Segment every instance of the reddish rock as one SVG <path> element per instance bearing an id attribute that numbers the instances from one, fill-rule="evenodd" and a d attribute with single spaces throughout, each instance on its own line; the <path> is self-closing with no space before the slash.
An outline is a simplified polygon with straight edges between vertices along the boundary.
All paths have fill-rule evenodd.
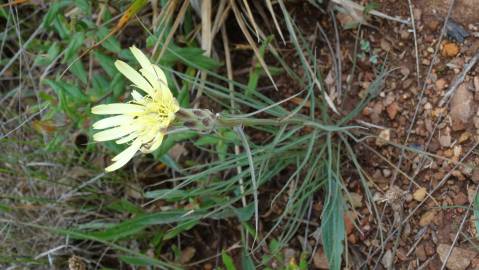
<path id="1" fill-rule="evenodd" d="M 388 106 L 387 107 L 387 113 L 390 119 L 393 120 L 394 120 L 399 110 L 399 106 L 398 105 L 395 101 Z"/>
<path id="2" fill-rule="evenodd" d="M 421 244 L 417 246 L 415 252 L 417 258 L 421 261 L 425 261 L 427 258 L 426 252 L 424 248 L 424 245 Z"/>
<path id="3" fill-rule="evenodd" d="M 441 91 L 444 90 L 447 84 L 447 81 L 443 78 L 439 79 L 435 82 L 435 87 L 437 91 Z"/>
<path id="4" fill-rule="evenodd" d="M 452 122 L 452 128 L 454 131 L 463 130 L 473 114 L 473 97 L 472 93 L 468 90 L 466 84 L 461 84 L 457 89 L 454 94 L 451 101 L 450 110 L 450 114 Z"/>
<path id="5" fill-rule="evenodd" d="M 463 205 L 467 203 L 468 202 L 468 198 L 467 195 L 462 192 L 460 192 L 454 196 L 453 200 L 455 205 Z"/>
<path id="6" fill-rule="evenodd" d="M 479 183 L 479 167 L 475 167 L 472 172 L 472 174 L 471 178 L 474 183 Z"/>
<path id="7" fill-rule="evenodd" d="M 454 57 L 458 54 L 460 50 L 458 45 L 455 43 L 451 42 L 449 43 L 445 43 L 442 48 L 441 52 L 442 56 L 447 57 Z"/>

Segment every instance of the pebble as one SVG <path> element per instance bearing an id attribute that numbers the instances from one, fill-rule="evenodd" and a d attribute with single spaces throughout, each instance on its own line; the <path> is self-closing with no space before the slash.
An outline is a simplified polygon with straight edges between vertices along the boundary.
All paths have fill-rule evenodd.
<path id="1" fill-rule="evenodd" d="M 352 192 L 350 193 L 349 194 L 349 198 L 347 195 L 348 200 L 353 208 L 357 208 L 362 207 L 362 195 L 361 195 L 357 193 Z"/>
<path id="2" fill-rule="evenodd" d="M 389 140 L 390 142 L 390 129 L 383 129 L 379 134 L 375 142 L 377 146 L 382 146 L 386 145 Z"/>
<path id="3" fill-rule="evenodd" d="M 473 123 L 476 129 L 479 129 L 479 118 L 478 116 L 474 116 L 473 119 Z"/>
<path id="4" fill-rule="evenodd" d="M 416 21 L 416 22 L 421 20 L 422 16 L 422 10 L 419 8 L 414 8 L 413 11 L 413 16 Z"/>
<path id="5" fill-rule="evenodd" d="M 328 260 L 328 259 L 325 254 L 322 250 L 319 250 L 314 254 L 313 259 L 313 264 L 316 269 L 329 269 Z"/>
<path id="6" fill-rule="evenodd" d="M 406 30 L 401 30 L 400 33 L 400 38 L 404 40 L 408 40 L 410 36 L 410 32 Z"/>
<path id="7" fill-rule="evenodd" d="M 473 79 L 474 90 L 477 92 L 479 91 L 479 76 L 475 76 Z"/>
<path id="8" fill-rule="evenodd" d="M 453 199 L 454 205 L 464 205 L 468 202 L 468 198 L 467 195 L 462 192 L 459 192 Z"/>
<path id="9" fill-rule="evenodd" d="M 458 45 L 456 43 L 450 42 L 444 44 L 441 51 L 441 55 L 444 57 L 450 57 L 450 58 L 454 57 L 458 55 L 460 50 Z"/>
<path id="10" fill-rule="evenodd" d="M 437 248 L 437 252 L 439 255 L 440 260 L 444 263 L 448 259 L 446 265 L 448 269 L 453 270 L 464 270 L 470 265 L 471 261 L 478 253 L 472 250 L 457 247 L 453 247 L 451 254 L 448 256 L 450 248 L 450 245 L 444 244 L 440 244 Z"/>
<path id="11" fill-rule="evenodd" d="M 436 31 L 439 27 L 440 23 L 440 21 L 433 16 L 429 16 L 428 18 L 425 18 L 425 24 L 428 29 L 432 31 Z"/>
<path id="12" fill-rule="evenodd" d="M 413 193 L 413 199 L 419 202 L 423 201 L 426 196 L 427 193 L 427 189 L 424 187 L 422 187 L 418 189 Z"/>
<path id="13" fill-rule="evenodd" d="M 437 91 L 441 91 L 444 90 L 447 84 L 447 81 L 443 78 L 439 79 L 435 82 L 435 87 Z"/>
<path id="14" fill-rule="evenodd" d="M 474 183 L 479 183 L 479 167 L 475 167 L 472 172 L 472 174 L 471 178 Z"/>
<path id="15" fill-rule="evenodd" d="M 394 120 L 395 119 L 397 114 L 399 110 L 400 109 L 398 104 L 395 102 L 393 102 L 393 103 L 388 106 L 387 106 L 386 110 L 389 118 L 392 120 Z"/>
<path id="16" fill-rule="evenodd" d="M 384 177 L 388 177 L 391 176 L 392 173 L 390 169 L 383 169 L 382 172 Z"/>
<path id="17" fill-rule="evenodd" d="M 420 219 L 419 225 L 422 227 L 429 225 L 433 220 L 436 214 L 436 210 L 429 210 L 422 215 Z"/>
<path id="18" fill-rule="evenodd" d="M 418 245 L 415 250 L 416 257 L 421 261 L 425 261 L 427 258 L 426 251 L 425 253 L 424 245 Z"/>
<path id="19" fill-rule="evenodd" d="M 391 250 L 387 250 L 383 256 L 381 260 L 381 262 L 385 268 L 390 268 L 392 266 L 394 258 Z"/>
<path id="20" fill-rule="evenodd" d="M 450 134 L 447 134 L 439 136 L 439 144 L 443 147 L 448 147 L 450 146 L 452 141 L 452 136 L 451 138 Z"/>
<path id="21" fill-rule="evenodd" d="M 465 126 L 468 122 L 473 113 L 472 103 L 473 97 L 472 93 L 467 90 L 466 84 L 461 84 L 457 89 L 454 94 L 451 101 L 450 114 L 452 122 L 452 130 L 456 131 L 465 129 Z"/>
<path id="22" fill-rule="evenodd" d="M 471 133 L 466 131 L 467 132 L 463 132 L 460 136 L 458 140 L 459 143 L 462 143 L 466 141 L 471 137 Z"/>

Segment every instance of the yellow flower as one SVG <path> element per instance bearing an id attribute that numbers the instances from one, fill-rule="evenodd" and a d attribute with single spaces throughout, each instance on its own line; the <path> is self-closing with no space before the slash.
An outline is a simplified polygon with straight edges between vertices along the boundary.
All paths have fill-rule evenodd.
<path id="1" fill-rule="evenodd" d="M 146 95 L 141 94 L 134 89 L 131 94 L 134 99 L 128 103 L 116 103 L 96 106 L 92 108 L 92 114 L 109 115 L 116 115 L 98 121 L 93 124 L 93 129 L 106 129 L 95 134 L 92 138 L 96 141 L 105 141 L 114 140 L 118 144 L 130 144 L 125 150 L 112 159 L 114 163 L 105 169 L 108 172 L 116 170 L 125 165 L 135 154 L 139 150 L 144 153 L 148 153 L 157 149 L 161 144 L 167 128 L 175 118 L 175 114 L 180 108 L 176 100 L 168 88 L 166 78 L 163 72 L 157 65 L 153 65 L 143 53 L 137 48 L 133 46 L 130 49 L 134 56 L 141 66 L 140 73 L 124 62 L 119 60 L 115 62 L 116 68 L 133 83 L 135 87 L 146 93 Z"/>

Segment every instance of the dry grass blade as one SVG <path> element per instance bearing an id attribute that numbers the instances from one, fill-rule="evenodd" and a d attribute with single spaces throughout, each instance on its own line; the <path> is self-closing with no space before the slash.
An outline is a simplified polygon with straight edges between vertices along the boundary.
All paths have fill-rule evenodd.
<path id="1" fill-rule="evenodd" d="M 248 18 L 254 29 L 258 40 L 259 42 L 259 38 L 258 29 L 259 29 L 255 21 L 250 7 L 247 0 L 243 0 L 244 7 L 245 7 Z"/>
<path id="2" fill-rule="evenodd" d="M 213 23 L 211 33 L 212 31 L 212 38 L 214 38 L 218 32 L 224 25 L 224 23 L 229 14 L 229 12 L 231 8 L 230 2 L 226 0 L 221 0 L 217 8 L 216 7 L 216 12 L 215 19 Z"/>
<path id="3" fill-rule="evenodd" d="M 180 24 L 189 6 L 189 0 L 187 0 L 183 2 L 183 4 L 180 9 L 176 19 L 173 24 L 169 33 L 165 41 L 163 45 L 162 43 L 162 48 L 157 59 L 161 59 L 162 56 L 166 50 Z M 157 44 L 161 41 L 158 38 L 158 42 Z"/>
<path id="4" fill-rule="evenodd" d="M 251 46 L 257 58 L 273 85 L 276 90 L 278 89 L 274 80 L 273 79 L 271 74 L 263 58 L 260 53 L 258 48 L 255 43 L 247 28 L 238 8 L 234 0 L 230 0 L 235 17 L 239 26 L 246 38 L 248 42 Z"/>
<path id="5" fill-rule="evenodd" d="M 160 33 L 158 36 L 158 41 L 161 41 L 168 28 L 169 27 L 161 27 L 163 26 L 170 22 L 170 20 L 174 17 L 173 14 L 175 12 L 178 2 L 179 1 L 174 0 L 173 1 L 169 1 L 165 7 L 162 10 L 158 16 L 158 18 L 153 25 L 153 29 L 156 31 L 160 27 L 162 28 Z M 154 47 L 152 53 L 154 55 L 155 55 L 159 45 L 160 45 L 160 42 L 157 42 Z"/>
<path id="6" fill-rule="evenodd" d="M 212 15 L 212 5 L 211 0 L 203 0 L 201 3 L 201 48 L 203 49 L 206 56 L 210 56 L 211 54 L 212 43 L 214 38 L 212 31 L 212 25 L 211 21 Z M 207 76 L 206 72 L 202 71 L 201 74 L 200 82 L 194 104 L 194 108 L 198 108 L 199 104 L 199 98 L 201 97 Z"/>
<path id="7" fill-rule="evenodd" d="M 273 22 L 277 30 L 277 31 L 281 38 L 284 44 L 286 44 L 286 42 L 283 34 L 281 30 L 281 28 L 276 18 L 271 1 L 272 0 L 265 0 L 265 1 L 267 8 L 270 13 L 272 18 L 273 18 Z"/>
<path id="8" fill-rule="evenodd" d="M 212 5 L 211 0 L 203 0 L 201 3 L 201 47 L 205 52 L 206 55 L 210 55 L 213 38 L 212 33 L 212 25 L 211 21 L 212 13 Z"/>

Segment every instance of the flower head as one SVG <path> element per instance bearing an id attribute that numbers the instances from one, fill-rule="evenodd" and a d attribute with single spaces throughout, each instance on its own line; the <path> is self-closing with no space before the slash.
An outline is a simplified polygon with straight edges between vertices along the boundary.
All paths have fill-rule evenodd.
<path id="1" fill-rule="evenodd" d="M 177 101 L 173 96 L 168 87 L 165 75 L 161 69 L 156 65 L 152 64 L 144 54 L 137 48 L 133 46 L 130 49 L 134 56 L 141 66 L 140 73 L 124 62 L 119 60 L 115 62 L 116 68 L 133 83 L 135 87 L 146 93 L 143 95 L 134 89 L 131 94 L 134 99 L 127 103 L 116 103 L 96 106 L 92 108 L 92 114 L 109 115 L 115 115 L 98 121 L 93 124 L 93 129 L 104 129 L 93 136 L 94 141 L 105 141 L 114 140 L 118 144 L 122 144 L 129 143 L 129 146 L 122 152 L 112 159 L 114 163 L 105 169 L 108 172 L 116 170 L 125 165 L 135 154 L 139 150 L 144 153 L 148 153 L 157 149 L 161 144 L 165 135 L 166 130 L 175 118 L 175 114 L 180 108 Z"/>

